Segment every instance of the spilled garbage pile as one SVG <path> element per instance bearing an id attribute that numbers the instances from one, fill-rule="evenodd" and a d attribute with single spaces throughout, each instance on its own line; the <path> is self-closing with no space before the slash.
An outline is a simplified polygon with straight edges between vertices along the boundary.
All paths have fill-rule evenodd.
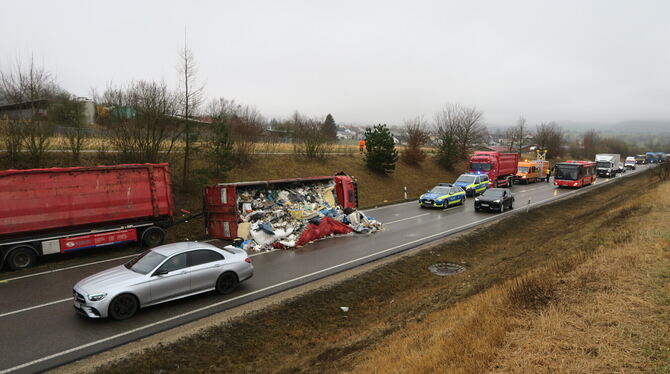
<path id="1" fill-rule="evenodd" d="M 276 188 L 266 187 L 239 190 L 237 194 L 237 203 L 241 221 L 237 226 L 237 233 L 242 242 L 237 244 L 245 250 L 256 251 L 276 249 L 285 249 L 299 247 L 313 241 L 336 235 L 343 235 L 353 233 L 372 233 L 382 229 L 382 224 L 361 211 L 350 208 L 342 209 L 337 203 L 334 182 L 284 186 Z"/>

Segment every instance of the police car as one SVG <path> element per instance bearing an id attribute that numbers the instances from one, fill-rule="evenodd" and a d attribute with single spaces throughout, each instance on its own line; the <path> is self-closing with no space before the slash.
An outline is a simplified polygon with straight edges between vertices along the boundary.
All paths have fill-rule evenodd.
<path id="1" fill-rule="evenodd" d="M 445 208 L 454 205 L 462 205 L 466 199 L 466 195 L 464 190 L 458 186 L 447 183 L 441 183 L 436 186 L 426 193 L 420 196 L 419 201 L 420 207 L 428 207 Z"/>
<path id="2" fill-rule="evenodd" d="M 454 185 L 462 188 L 465 192 L 467 196 L 474 196 L 482 193 L 488 188 L 490 184 L 489 180 L 488 175 L 484 174 L 463 174 L 455 181 Z"/>

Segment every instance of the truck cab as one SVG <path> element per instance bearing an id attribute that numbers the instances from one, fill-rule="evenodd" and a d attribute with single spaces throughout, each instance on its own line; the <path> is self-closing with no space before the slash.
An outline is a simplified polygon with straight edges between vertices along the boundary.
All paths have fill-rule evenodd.
<path id="1" fill-rule="evenodd" d="M 596 154 L 595 160 L 596 164 L 597 175 L 601 177 L 609 177 L 607 178 L 615 177 L 617 173 L 623 172 L 623 166 L 620 161 L 620 155 L 616 154 Z"/>
<path id="2" fill-rule="evenodd" d="M 548 162 L 544 160 L 535 160 L 531 161 L 522 161 L 518 163 L 517 172 L 514 177 L 514 181 L 518 183 L 528 184 L 529 183 L 536 182 L 539 180 L 548 181 L 548 175 L 549 171 Z"/>
<path id="3" fill-rule="evenodd" d="M 631 170 L 636 170 L 636 164 L 637 166 L 636 158 L 631 156 L 629 157 L 627 157 L 624 163 L 625 168 Z"/>
<path id="4" fill-rule="evenodd" d="M 475 151 L 471 158 L 469 165 L 469 174 L 473 174 L 486 175 L 488 179 L 493 187 L 511 187 L 514 176 L 517 172 L 518 154 L 514 153 L 506 153 L 483 151 Z"/>

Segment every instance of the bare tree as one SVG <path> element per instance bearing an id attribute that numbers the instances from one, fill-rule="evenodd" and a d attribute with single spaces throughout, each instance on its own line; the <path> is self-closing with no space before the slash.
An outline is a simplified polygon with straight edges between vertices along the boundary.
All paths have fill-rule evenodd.
<path id="1" fill-rule="evenodd" d="M 321 159 L 325 157 L 325 154 L 328 150 L 327 137 L 322 127 L 322 121 L 311 119 L 308 119 L 302 120 L 297 124 L 295 135 L 296 141 L 294 144 L 294 152 L 298 154 L 302 154 L 311 159 Z"/>
<path id="2" fill-rule="evenodd" d="M 34 168 L 41 166 L 44 154 L 49 146 L 53 131 L 53 125 L 45 119 L 45 111 L 49 105 L 43 101 L 54 98 L 61 90 L 50 73 L 41 68 L 36 66 L 32 57 L 30 62 L 26 68 L 18 59 L 13 68 L 8 71 L 0 71 L 0 82 L 4 99 L 8 102 L 24 106 L 25 112 L 16 118 L 8 118 L 9 123 L 3 127 L 6 131 L 5 136 L 5 141 L 10 158 L 10 162 L 14 163 L 23 145 L 28 149 Z"/>
<path id="3" fill-rule="evenodd" d="M 13 68 L 8 71 L 0 71 L 0 83 L 5 100 L 11 103 L 33 103 L 38 100 L 49 99 L 62 90 L 57 85 L 55 80 L 49 72 L 35 65 L 32 57 L 29 64 L 26 68 L 18 59 Z M 33 115 L 38 108 L 32 105 Z"/>
<path id="4" fill-rule="evenodd" d="M 515 126 L 508 129 L 506 133 L 506 136 L 508 140 L 509 150 L 512 151 L 516 151 L 520 157 L 522 153 L 526 135 L 527 135 L 527 124 L 526 119 L 522 116 L 520 116 Z"/>
<path id="5" fill-rule="evenodd" d="M 64 134 L 67 140 L 69 148 L 72 153 L 73 161 L 78 162 L 79 160 L 81 151 L 88 139 L 85 118 L 84 102 L 79 101 L 71 95 L 61 94 L 57 99 L 57 103 L 50 106 L 48 115 L 49 121 L 64 127 Z"/>
<path id="6" fill-rule="evenodd" d="M 461 157 L 467 158 L 469 152 L 472 147 L 483 140 L 487 130 L 483 122 L 483 112 L 474 106 L 472 107 L 459 107 L 459 124 L 457 132 L 457 136 L 460 143 L 461 153 Z"/>
<path id="7" fill-rule="evenodd" d="M 25 143 L 31 159 L 33 167 L 41 167 L 44 155 L 51 143 L 51 139 L 54 134 L 54 128 L 52 123 L 50 122 L 38 119 L 32 119 L 30 120 L 21 120 L 23 128 Z"/>
<path id="8" fill-rule="evenodd" d="M 185 141 L 183 167 L 182 184 L 183 188 L 187 184 L 190 166 L 190 157 L 192 136 L 191 119 L 192 113 L 194 113 L 202 102 L 203 96 L 204 86 L 197 83 L 197 75 L 198 69 L 192 52 L 186 43 L 186 38 L 185 36 L 184 48 L 179 53 L 179 70 L 181 77 L 181 83 L 182 87 L 181 94 L 181 98 L 182 114 L 185 120 L 184 125 L 184 133 Z"/>
<path id="9" fill-rule="evenodd" d="M 17 167 L 20 154 L 24 148 L 25 138 L 23 127 L 19 120 L 12 120 L 5 118 L 0 120 L 0 137 L 5 148 L 10 166 L 13 167 Z"/>
<path id="10" fill-rule="evenodd" d="M 554 122 L 547 123 L 543 122 L 536 127 L 535 141 L 540 149 L 548 151 L 549 157 L 559 157 L 563 155 L 563 148 L 565 143 L 565 139 L 563 135 L 563 130 Z"/>
<path id="11" fill-rule="evenodd" d="M 459 130 L 461 121 L 460 106 L 453 104 L 447 104 L 445 108 L 435 114 L 434 121 L 434 126 L 437 137 L 436 141 L 437 153 L 436 157 L 439 164 L 448 169 L 452 169 L 461 156 L 458 136 L 460 132 Z"/>
<path id="12" fill-rule="evenodd" d="M 429 136 L 426 124 L 422 117 L 419 116 L 413 119 L 405 121 L 404 133 L 406 138 L 407 144 L 401 155 L 401 159 L 406 163 L 412 165 L 417 165 L 425 159 L 426 155 L 422 148 L 424 146 L 429 142 Z"/>
<path id="13" fill-rule="evenodd" d="M 173 133 L 177 131 L 178 123 L 183 120 L 177 116 L 179 108 L 179 98 L 177 93 L 168 89 L 165 83 L 139 81 L 132 82 L 128 88 L 109 88 L 103 95 L 103 104 L 112 108 L 109 117 L 109 128 L 112 135 L 112 142 L 115 148 L 121 152 L 123 161 L 134 162 L 158 162 L 161 150 L 168 149 L 170 140 L 174 138 Z"/>
<path id="14" fill-rule="evenodd" d="M 600 137 L 596 131 L 592 129 L 587 131 L 583 134 L 582 141 L 582 157 L 585 157 L 589 159 L 594 159 L 600 141 Z"/>

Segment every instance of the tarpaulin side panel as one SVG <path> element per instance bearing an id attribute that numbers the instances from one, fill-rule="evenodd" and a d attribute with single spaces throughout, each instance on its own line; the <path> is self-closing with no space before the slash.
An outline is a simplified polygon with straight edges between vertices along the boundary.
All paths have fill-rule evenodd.
<path id="1" fill-rule="evenodd" d="M 12 234 L 76 226 L 145 218 L 166 218 L 172 216 L 173 206 L 170 183 L 170 177 L 167 164 L 132 164 L 128 165 L 106 166 L 80 168 L 62 168 L 0 171 L 0 235 Z"/>

